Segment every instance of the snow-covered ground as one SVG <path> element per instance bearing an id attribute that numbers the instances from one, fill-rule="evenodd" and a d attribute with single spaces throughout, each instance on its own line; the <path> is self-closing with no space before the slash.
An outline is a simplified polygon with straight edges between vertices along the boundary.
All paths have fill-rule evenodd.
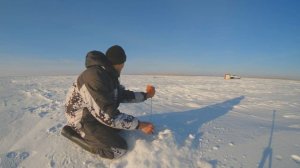
<path id="1" fill-rule="evenodd" d="M 144 76 L 126 75 L 121 77 L 121 82 L 129 89 L 137 91 L 145 89 L 147 84 L 153 84 L 157 88 L 157 93 L 152 102 L 153 111 L 151 116 L 151 100 L 137 104 L 121 104 L 120 111 L 137 116 L 142 120 L 152 121 L 156 127 L 155 135 L 145 135 L 137 131 L 133 131 L 124 133 L 130 149 L 127 155 L 118 160 L 108 160 L 89 153 L 67 139 L 60 135 L 60 130 L 66 122 L 64 115 L 64 103 L 66 92 L 77 76 L 14 77 L 0 77 L 0 167 L 22 167 L 31 168 L 52 167 L 67 167 L 84 168 L 101 167 L 132 168 L 141 167 L 182 168 L 189 167 L 214 168 L 223 167 L 228 168 L 235 167 L 255 168 L 253 167 L 293 168 L 300 167 L 300 81 L 279 80 L 271 79 L 255 79 L 225 80 L 221 77 L 173 76 Z"/>

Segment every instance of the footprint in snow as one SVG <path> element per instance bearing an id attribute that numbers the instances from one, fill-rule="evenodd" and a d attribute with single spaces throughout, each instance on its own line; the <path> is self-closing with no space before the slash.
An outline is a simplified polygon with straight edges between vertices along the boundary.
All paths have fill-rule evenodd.
<path id="1" fill-rule="evenodd" d="M 54 168 L 55 167 L 55 163 L 54 160 L 51 160 L 50 163 L 49 163 L 51 168 Z"/>
<path id="2" fill-rule="evenodd" d="M 59 132 L 60 129 L 63 125 L 60 123 L 52 127 L 47 130 L 48 133 L 55 133 Z"/>
<path id="3" fill-rule="evenodd" d="M 27 152 L 23 152 L 19 154 L 19 157 L 21 160 L 25 160 L 28 156 L 29 158 L 29 153 Z"/>
<path id="4" fill-rule="evenodd" d="M 6 157 L 9 158 L 14 158 L 18 155 L 17 154 L 16 152 L 10 152 L 6 154 Z"/>
<path id="5" fill-rule="evenodd" d="M 40 112 L 38 115 L 42 118 L 46 116 L 49 112 Z"/>
<path id="6" fill-rule="evenodd" d="M 0 157 L 0 167 L 7 168 L 5 167 L 13 168 L 17 168 L 19 164 L 30 156 L 30 154 L 29 153 L 24 151 L 25 152 L 19 152 L 11 151 L 13 152 L 9 152 L 5 154 L 1 154 Z"/>

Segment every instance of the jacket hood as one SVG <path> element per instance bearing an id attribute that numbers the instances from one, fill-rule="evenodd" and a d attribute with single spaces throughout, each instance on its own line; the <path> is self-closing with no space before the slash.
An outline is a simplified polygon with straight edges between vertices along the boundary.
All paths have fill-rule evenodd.
<path id="1" fill-rule="evenodd" d="M 104 54 L 102 52 L 98 51 L 90 51 L 86 56 L 86 60 L 85 64 L 86 68 L 97 65 L 100 66 L 105 66 L 105 67 L 109 65 L 110 64 L 108 60 Z"/>
<path id="2" fill-rule="evenodd" d="M 118 78 L 120 75 L 115 69 L 107 58 L 102 52 L 94 50 L 95 51 L 92 51 L 88 52 L 86 56 L 86 60 L 85 64 L 86 68 L 88 68 L 94 66 L 103 66 L 105 69 L 109 74 Z"/>

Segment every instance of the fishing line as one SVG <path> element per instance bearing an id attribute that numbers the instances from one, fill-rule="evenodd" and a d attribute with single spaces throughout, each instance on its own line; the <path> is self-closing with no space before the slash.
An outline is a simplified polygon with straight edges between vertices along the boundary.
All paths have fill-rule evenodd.
<path id="1" fill-rule="evenodd" d="M 150 122 L 152 122 L 152 116 L 153 112 L 152 107 L 152 99 L 151 97 L 150 104 Z"/>

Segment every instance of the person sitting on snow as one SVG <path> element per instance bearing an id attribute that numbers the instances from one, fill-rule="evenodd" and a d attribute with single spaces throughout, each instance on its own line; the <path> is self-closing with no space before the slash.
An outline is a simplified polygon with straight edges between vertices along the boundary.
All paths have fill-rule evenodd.
<path id="1" fill-rule="evenodd" d="M 149 122 L 139 121 L 136 117 L 120 112 L 118 109 L 120 103 L 133 103 L 142 102 L 149 98 L 153 97 L 155 93 L 155 89 L 153 86 L 147 87 L 147 92 L 135 92 L 127 90 L 121 85 L 118 79 L 126 61 L 126 54 L 122 47 L 115 45 L 107 50 L 106 55 L 99 51 L 92 51 L 87 54 L 85 63 L 86 69 L 79 76 L 67 94 L 65 115 L 67 119 L 67 125 L 63 127 L 62 134 L 64 135 L 81 146 L 85 149 L 102 157 L 111 159 L 118 158 L 125 154 L 127 150 L 127 143 L 119 134 L 120 130 L 140 130 L 146 134 L 151 134 L 154 130 L 153 124 Z"/>

